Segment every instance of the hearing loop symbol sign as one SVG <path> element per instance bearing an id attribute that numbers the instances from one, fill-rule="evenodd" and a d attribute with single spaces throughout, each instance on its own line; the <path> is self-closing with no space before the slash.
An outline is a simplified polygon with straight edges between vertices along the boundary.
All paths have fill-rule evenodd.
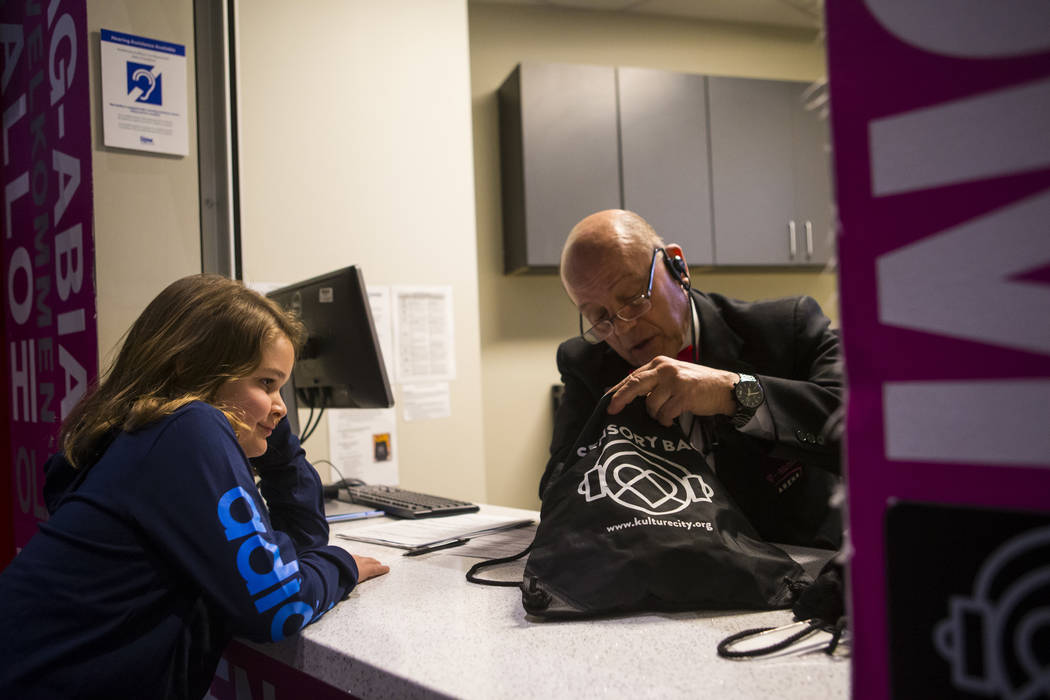
<path id="1" fill-rule="evenodd" d="M 194 112 L 187 100 L 192 91 L 187 86 L 186 46 L 158 39 L 117 32 L 101 28 L 99 38 L 103 142 L 105 146 L 184 156 L 188 154 L 188 115 Z"/>
<path id="2" fill-rule="evenodd" d="M 975 577 L 972 596 L 951 596 L 949 606 L 949 615 L 934 628 L 933 642 L 939 653 L 950 665 L 953 685 L 959 689 L 983 695 L 992 695 L 1013 700 L 1050 696 L 1050 647 L 1044 643 L 1050 636 L 1050 563 L 1050 527 L 1042 527 L 1017 536 L 1004 543 L 985 560 Z"/>
<path id="3" fill-rule="evenodd" d="M 662 516 L 681 511 L 695 501 L 711 502 L 714 491 L 698 474 L 691 473 L 681 466 L 657 454 L 640 448 L 635 442 L 625 439 L 615 439 L 605 443 L 594 467 L 587 471 L 577 490 L 589 502 L 608 497 L 619 505 L 655 516 Z"/>
<path id="4" fill-rule="evenodd" d="M 136 102 L 158 105 L 163 105 L 162 78 L 157 67 L 144 64 L 127 61 L 127 94 Z"/>

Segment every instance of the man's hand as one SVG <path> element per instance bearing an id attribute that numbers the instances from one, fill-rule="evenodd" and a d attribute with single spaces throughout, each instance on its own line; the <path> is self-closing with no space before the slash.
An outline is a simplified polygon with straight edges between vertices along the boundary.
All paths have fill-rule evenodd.
<path id="1" fill-rule="evenodd" d="M 638 396 L 646 396 L 646 406 L 648 414 L 664 426 L 670 426 L 675 418 L 687 411 L 699 416 L 705 416 L 718 414 L 733 415 L 737 409 L 732 394 L 732 388 L 739 379 L 739 374 L 662 356 L 658 356 L 646 364 L 636 369 L 612 389 L 613 394 L 608 407 L 608 414 L 616 414 Z"/>
<path id="2" fill-rule="evenodd" d="M 389 566 L 381 564 L 379 561 L 371 557 L 352 554 L 358 568 L 358 583 L 381 575 L 389 572 Z"/>

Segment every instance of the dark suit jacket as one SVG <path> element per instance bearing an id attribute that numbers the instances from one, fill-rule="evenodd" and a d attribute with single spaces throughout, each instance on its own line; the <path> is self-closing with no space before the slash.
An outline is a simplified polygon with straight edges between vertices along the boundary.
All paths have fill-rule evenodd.
<path id="1" fill-rule="evenodd" d="M 837 548 L 841 541 L 841 517 L 827 505 L 840 471 L 840 446 L 834 438 L 823 433 L 826 422 L 841 405 L 842 373 L 838 339 L 816 301 L 807 296 L 756 302 L 745 302 L 691 290 L 700 321 L 700 363 L 715 368 L 755 375 L 761 381 L 776 435 L 772 441 L 748 435 L 750 425 L 738 431 L 727 417 L 708 419 L 716 439 L 715 460 L 718 476 L 762 536 L 771 541 Z M 549 461 L 540 484 L 541 499 L 548 484 L 574 457 L 568 453 L 604 392 L 625 377 L 633 368 L 605 343 L 591 345 L 578 336 L 559 345 L 556 359 L 565 389 L 556 416 Z"/>

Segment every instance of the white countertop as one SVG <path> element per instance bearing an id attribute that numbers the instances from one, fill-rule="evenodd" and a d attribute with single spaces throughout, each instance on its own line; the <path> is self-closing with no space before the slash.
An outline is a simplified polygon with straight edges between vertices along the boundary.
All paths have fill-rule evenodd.
<path id="1" fill-rule="evenodd" d="M 618 697 L 687 698 L 844 698 L 849 696 L 849 657 L 816 653 L 742 661 L 718 658 L 716 644 L 729 635 L 748 628 L 785 625 L 793 620 L 790 610 L 755 613 L 648 613 L 585 621 L 542 621 L 526 616 L 518 588 L 480 586 L 466 581 L 465 572 L 478 559 L 456 556 L 447 550 L 406 558 L 400 550 L 344 540 L 334 535 L 380 522 L 375 519 L 332 524 L 332 542 L 354 553 L 375 557 L 392 568 L 388 574 L 362 583 L 350 596 L 297 636 L 279 644 L 250 646 L 327 683 L 366 699 L 452 696 L 459 698 L 599 698 Z M 485 578 L 519 578 L 525 565 L 523 561 L 481 572 Z M 538 512 L 484 505 L 481 512 L 510 518 L 538 516 Z"/>

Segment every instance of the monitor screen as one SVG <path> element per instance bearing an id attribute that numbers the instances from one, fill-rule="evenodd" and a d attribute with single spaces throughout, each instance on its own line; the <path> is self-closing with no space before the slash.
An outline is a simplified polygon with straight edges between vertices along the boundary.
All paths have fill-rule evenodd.
<path id="1" fill-rule="evenodd" d="M 315 408 L 386 408 L 393 405 L 393 398 L 375 328 L 363 276 L 359 268 L 352 266 L 274 290 L 268 296 L 297 315 L 307 328 L 308 339 L 295 363 L 292 378 L 288 384 L 300 405 Z M 290 419 L 294 412 L 289 404 Z"/>

